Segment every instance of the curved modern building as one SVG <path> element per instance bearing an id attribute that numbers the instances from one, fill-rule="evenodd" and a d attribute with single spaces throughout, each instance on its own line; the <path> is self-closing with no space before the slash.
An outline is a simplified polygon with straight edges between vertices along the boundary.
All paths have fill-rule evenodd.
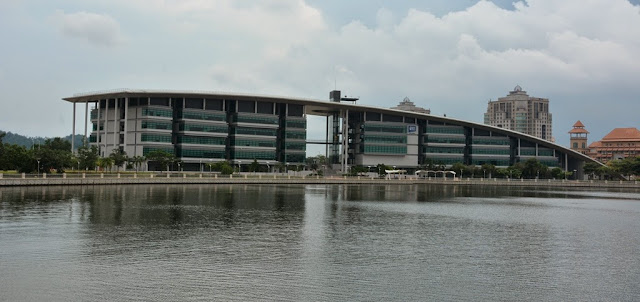
<path id="1" fill-rule="evenodd" d="M 74 95 L 63 100 L 73 103 L 74 120 L 73 131 L 75 135 L 76 104 L 85 103 L 85 122 L 90 116 L 93 127 L 89 137 L 89 143 L 98 147 L 101 156 L 107 156 L 115 149 L 121 149 L 131 156 L 143 156 L 154 150 L 161 150 L 174 154 L 182 163 L 185 170 L 202 170 L 205 163 L 226 160 L 238 165 L 249 164 L 255 160 L 264 165 L 304 163 L 306 156 L 306 116 L 325 116 L 327 137 L 325 141 L 327 156 L 338 169 L 345 171 L 352 165 L 373 166 L 381 163 L 399 168 L 415 168 L 427 162 L 449 165 L 459 162 L 469 165 L 493 164 L 502 168 L 534 157 L 550 167 L 559 167 L 567 171 L 576 170 L 580 179 L 584 163 L 593 159 L 564 147 L 526 134 L 492 126 L 423 113 L 357 105 L 354 99 L 340 97 L 340 91 L 331 91 L 329 101 L 299 98 L 246 94 L 191 91 L 137 90 L 126 89 Z M 149 170 L 159 169 L 149 162 Z"/>

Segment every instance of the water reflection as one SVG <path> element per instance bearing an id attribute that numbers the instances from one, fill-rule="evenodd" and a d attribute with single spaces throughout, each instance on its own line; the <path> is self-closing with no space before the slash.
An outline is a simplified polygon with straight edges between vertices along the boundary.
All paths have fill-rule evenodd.
<path id="1" fill-rule="evenodd" d="M 631 191 L 550 190 L 546 188 L 518 188 L 414 185 L 308 185 L 200 185 L 186 186 L 163 186 L 29 187 L 0 189 L 0 300 L 238 300 L 326 301 L 345 300 L 635 300 L 640 299 L 640 249 L 640 193 Z"/>

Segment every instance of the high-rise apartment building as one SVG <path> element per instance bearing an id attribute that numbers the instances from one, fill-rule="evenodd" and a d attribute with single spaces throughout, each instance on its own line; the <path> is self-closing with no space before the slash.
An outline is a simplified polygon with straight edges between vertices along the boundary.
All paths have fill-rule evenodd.
<path id="1" fill-rule="evenodd" d="M 549 141 L 554 141 L 552 135 L 552 115 L 549 111 L 549 100 L 545 98 L 530 97 L 520 86 L 516 86 L 506 97 L 502 97 L 495 101 L 489 101 L 487 111 L 484 116 L 484 123 L 490 125 L 520 132 L 534 136 Z"/>

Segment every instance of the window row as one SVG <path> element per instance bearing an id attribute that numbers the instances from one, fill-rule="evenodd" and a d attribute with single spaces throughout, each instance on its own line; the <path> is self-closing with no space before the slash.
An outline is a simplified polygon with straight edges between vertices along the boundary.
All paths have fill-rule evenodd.
<path id="1" fill-rule="evenodd" d="M 364 153 L 369 153 L 390 154 L 406 154 L 407 152 L 407 148 L 406 146 L 384 145 L 361 145 L 362 147 L 361 151 Z"/>
<path id="2" fill-rule="evenodd" d="M 234 146 L 245 146 L 260 147 L 264 147 L 275 148 L 276 146 L 276 141 L 274 140 L 252 140 L 242 139 L 232 138 L 231 145 Z"/>
<path id="3" fill-rule="evenodd" d="M 297 128 L 306 129 L 306 120 L 286 120 L 286 128 Z"/>
<path id="4" fill-rule="evenodd" d="M 472 154 L 477 154 L 496 155 L 509 155 L 511 154 L 510 149 L 482 149 L 472 148 L 471 153 Z"/>
<path id="5" fill-rule="evenodd" d="M 142 117 L 143 116 L 150 116 L 165 117 L 172 118 L 173 114 L 172 110 L 168 110 L 151 108 L 143 108 L 141 112 Z"/>
<path id="6" fill-rule="evenodd" d="M 228 133 L 228 127 L 225 125 L 209 125 L 197 124 L 185 123 L 181 123 L 179 126 L 179 130 L 182 131 L 206 132 L 215 133 Z"/>
<path id="7" fill-rule="evenodd" d="M 276 160 L 276 152 L 274 151 L 265 151 L 243 150 L 233 150 L 231 153 L 231 159 L 247 159 L 254 160 L 252 159 L 267 160 Z"/>
<path id="8" fill-rule="evenodd" d="M 467 140 L 463 137 L 455 137 L 435 136 L 428 136 L 426 137 L 425 138 L 425 143 L 434 143 L 455 144 L 465 144 Z"/>
<path id="9" fill-rule="evenodd" d="M 264 124 L 277 125 L 279 124 L 279 120 L 277 116 L 272 117 L 262 116 L 252 116 L 234 115 L 233 118 L 233 122 L 249 123 Z"/>
<path id="10" fill-rule="evenodd" d="M 172 123 L 170 122 L 166 122 L 148 121 L 142 121 L 141 124 L 141 128 L 144 129 L 154 129 L 171 130 L 172 128 Z"/>
<path id="11" fill-rule="evenodd" d="M 178 112 L 178 118 L 187 119 L 205 120 L 214 121 L 226 121 L 226 115 L 224 114 L 220 114 L 204 112 L 185 111 L 181 110 L 179 111 Z"/>
<path id="12" fill-rule="evenodd" d="M 144 142 L 154 142 L 171 143 L 172 141 L 172 136 L 170 135 L 155 134 L 147 133 L 142 133 L 141 136 L 141 141 Z"/>
<path id="13" fill-rule="evenodd" d="M 209 158 L 222 159 L 226 158 L 226 153 L 224 149 L 216 150 L 196 149 L 192 149 L 178 148 L 178 157 L 191 158 Z"/>
<path id="14" fill-rule="evenodd" d="M 173 155 L 174 153 L 174 148 L 168 148 L 150 147 L 145 147 L 147 146 L 143 147 L 143 156 L 147 156 L 150 153 L 156 151 L 161 151 L 166 152 Z"/>
<path id="15" fill-rule="evenodd" d="M 276 136 L 277 134 L 277 129 L 270 129 L 256 128 L 242 127 L 238 127 L 236 128 L 235 129 L 235 134 L 246 135 L 268 136 Z"/>
<path id="16" fill-rule="evenodd" d="M 178 136 L 177 141 L 179 143 L 190 144 L 213 145 L 226 145 L 226 138 L 224 137 L 208 137 L 186 136 Z"/>
<path id="17" fill-rule="evenodd" d="M 460 127 L 456 127 L 438 126 L 427 126 L 425 132 L 428 133 L 450 134 L 464 134 L 464 128 Z"/>
<path id="18" fill-rule="evenodd" d="M 382 143 L 399 144 L 406 144 L 407 142 L 407 136 L 393 136 L 373 135 L 363 135 L 363 138 L 362 136 L 364 142 Z"/>
<path id="19" fill-rule="evenodd" d="M 448 147 L 424 147 L 423 149 L 423 153 L 429 153 L 448 154 L 464 154 L 464 148 Z"/>
<path id="20" fill-rule="evenodd" d="M 361 127 L 364 132 L 371 132 L 392 133 L 406 133 L 407 131 L 406 126 L 383 125 L 369 124 L 365 124 Z"/>

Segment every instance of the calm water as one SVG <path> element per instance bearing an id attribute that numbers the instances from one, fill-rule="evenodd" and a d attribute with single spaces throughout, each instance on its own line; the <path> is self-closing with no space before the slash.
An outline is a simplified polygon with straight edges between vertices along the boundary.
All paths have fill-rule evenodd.
<path id="1" fill-rule="evenodd" d="M 398 185 L 324 186 L 194 185 L 190 186 L 117 186 L 8 188 L 0 189 L 0 301 L 185 300 L 250 301 L 436 301 L 519 300 L 542 301 L 640 301 L 640 192 L 551 191 L 547 189 L 467 188 Z"/>

